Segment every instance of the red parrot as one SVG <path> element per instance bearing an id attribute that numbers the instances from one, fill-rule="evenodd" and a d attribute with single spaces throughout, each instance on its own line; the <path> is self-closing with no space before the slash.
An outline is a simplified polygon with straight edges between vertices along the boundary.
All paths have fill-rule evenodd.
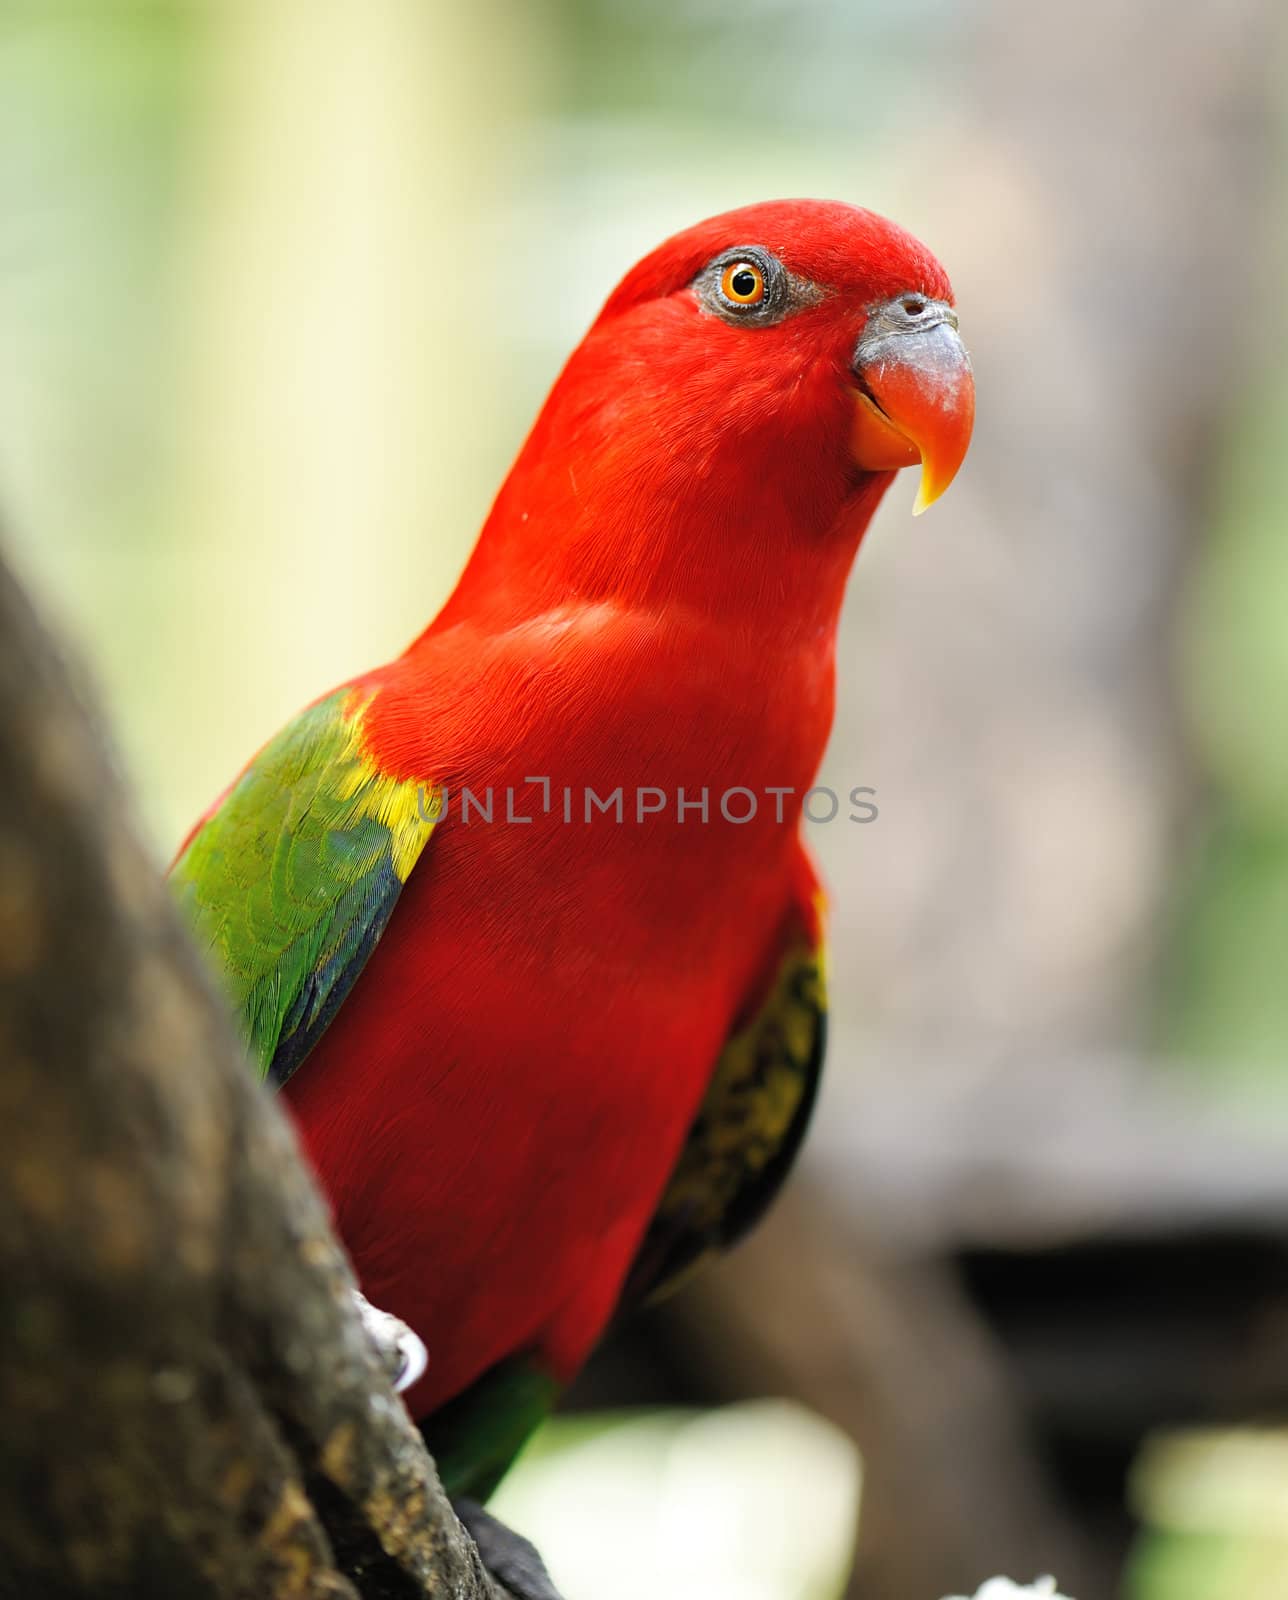
<path id="1" fill-rule="evenodd" d="M 655 1291 L 742 1232 L 766 1206 L 797 1152 L 821 1062 L 824 1013 L 820 895 L 800 837 L 801 810 L 832 726 L 837 618 L 858 544 L 897 467 L 921 461 L 920 510 L 948 486 L 970 442 L 974 389 L 946 275 L 928 250 L 891 222 L 846 204 L 800 200 L 753 205 L 675 235 L 628 272 L 563 370 L 498 495 L 454 594 L 405 653 L 317 700 L 264 747 L 194 829 L 173 868 L 180 894 L 239 1011 L 255 1060 L 286 1097 L 366 1294 L 421 1335 L 430 1361 L 408 1397 L 452 1490 L 485 1495 L 621 1306 Z"/>

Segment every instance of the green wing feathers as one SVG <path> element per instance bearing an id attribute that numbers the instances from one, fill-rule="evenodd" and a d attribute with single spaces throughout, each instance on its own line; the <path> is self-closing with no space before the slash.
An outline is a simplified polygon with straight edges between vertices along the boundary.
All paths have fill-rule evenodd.
<path id="1" fill-rule="evenodd" d="M 199 942 L 208 949 L 242 1023 L 249 1048 L 262 1074 L 281 1084 L 291 1075 L 331 1021 L 384 930 L 403 885 L 433 830 L 441 808 L 439 795 L 413 781 L 382 774 L 363 746 L 363 714 L 369 699 L 356 689 L 341 689 L 305 710 L 264 747 L 186 846 L 171 872 L 177 893 Z"/>

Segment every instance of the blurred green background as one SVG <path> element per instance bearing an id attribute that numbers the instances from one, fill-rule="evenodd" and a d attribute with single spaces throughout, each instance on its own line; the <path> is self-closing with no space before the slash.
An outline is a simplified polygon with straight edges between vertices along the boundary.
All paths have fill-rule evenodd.
<path id="1" fill-rule="evenodd" d="M 1101 1018 L 1065 1043 L 1148 1050 L 1223 1117 L 1273 1135 L 1288 1110 L 1288 392 L 1282 55 L 1257 43 L 1258 7 L 1137 8 L 1141 55 L 1092 48 L 1054 11 L 1041 29 L 981 0 L 740 0 L 485 0 L 473 7 L 400 0 L 0 0 L 0 494 L 7 550 L 94 669 L 160 861 L 257 744 L 322 688 L 402 647 L 448 592 L 495 490 L 560 363 L 622 271 L 669 232 L 705 214 L 778 194 L 838 195 L 888 212 L 931 243 L 954 274 L 980 377 L 981 435 L 958 492 L 913 526 L 906 482 L 891 493 L 857 577 L 834 769 L 881 792 L 883 845 L 818 839 L 837 904 L 842 1049 L 831 1071 L 856 1076 L 916 1016 L 949 1041 L 1051 1037 L 1058 1017 Z M 500 1507 L 543 1545 L 571 1600 L 597 1600 L 615 1555 L 629 1544 L 640 1564 L 612 1593 L 817 1600 L 843 1591 L 861 1472 L 850 1442 L 799 1406 L 756 1402 L 730 1411 L 558 1422 L 504 1487 Z M 1134 1600 L 1288 1596 L 1288 1435 L 1159 1435 L 1139 1458 L 1134 1495 L 1146 1522 L 1127 1583 Z M 951 631 L 974 613 L 976 633 L 1028 641 L 1000 678 L 1032 687 L 1021 739 L 986 674 L 975 679 L 968 719 L 1005 795 L 971 781 L 954 826 L 1020 805 L 1022 821 L 997 826 L 1008 850 L 1034 835 L 1016 878 L 1049 886 L 1053 954 L 1036 976 L 969 964 L 1008 915 L 969 899 L 974 936 L 952 934 L 952 876 L 935 865 L 943 827 L 923 794 L 967 784 L 950 741 L 932 770 L 907 757 L 936 684 L 966 682 Z M 1165 142 L 1086 156 L 1121 112 L 1118 80 L 1148 59 L 1133 94 L 1143 125 L 1238 128 L 1260 157 L 1199 168 Z M 1114 623 L 1136 577 L 1060 530 L 1099 515 L 1088 484 L 1103 467 L 1111 504 L 1116 473 L 1139 469 L 1117 551 L 1140 536 L 1141 614 Z M 1222 381 L 1175 436 L 1150 437 L 1151 398 L 1214 363 L 1201 332 L 1218 328 Z M 1148 42 L 1183 14 L 1194 31 L 1193 74 L 1166 83 Z M 1082 942 L 1104 950 L 1130 1000 L 1085 1001 Z M 1087 626 L 1067 672 L 1052 642 L 1074 612 Z M 1248 107 L 1247 57 L 1267 62 L 1265 104 Z M 1012 934 L 1031 953 L 1045 937 L 1019 901 Z M 1076 823 L 1051 801 L 1073 778 L 1081 803 Z M 1130 764 L 1158 736 L 1168 749 L 1144 774 Z M 1213 260 L 1205 234 L 1249 227 Z M 1232 28 L 1249 42 L 1236 58 L 1211 53 Z M 1169 360 L 1125 365 L 1135 337 Z M 1108 234 L 1086 195 L 1121 204 Z M 930 592 L 943 626 L 900 596 Z M 1121 368 L 1078 334 L 1084 315 Z M 954 938 L 964 965 L 935 965 Z"/>

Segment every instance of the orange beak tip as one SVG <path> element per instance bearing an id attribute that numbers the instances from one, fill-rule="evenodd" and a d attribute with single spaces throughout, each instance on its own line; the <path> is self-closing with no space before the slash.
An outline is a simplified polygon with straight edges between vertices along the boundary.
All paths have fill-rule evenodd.
<path id="1" fill-rule="evenodd" d="M 870 471 L 920 462 L 922 471 L 912 513 L 918 516 L 943 495 L 953 481 L 968 451 L 974 420 L 974 386 L 970 360 L 952 324 L 943 320 L 921 331 L 877 338 L 861 371 L 866 393 L 861 394 L 851 450 L 856 464 Z"/>

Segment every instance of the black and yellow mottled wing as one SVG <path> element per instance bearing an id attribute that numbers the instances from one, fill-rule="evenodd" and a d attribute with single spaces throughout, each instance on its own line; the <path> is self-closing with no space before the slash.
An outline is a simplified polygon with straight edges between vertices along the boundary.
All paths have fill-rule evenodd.
<path id="1" fill-rule="evenodd" d="M 623 1310 L 673 1291 L 705 1258 L 728 1249 L 760 1219 L 780 1188 L 796 1158 L 813 1109 L 825 1048 L 826 1022 L 825 948 L 817 917 L 810 927 L 797 923 L 788 937 L 770 990 L 753 1014 L 730 1038 L 722 1052 L 706 1096 L 629 1275 L 621 1303 Z"/>

